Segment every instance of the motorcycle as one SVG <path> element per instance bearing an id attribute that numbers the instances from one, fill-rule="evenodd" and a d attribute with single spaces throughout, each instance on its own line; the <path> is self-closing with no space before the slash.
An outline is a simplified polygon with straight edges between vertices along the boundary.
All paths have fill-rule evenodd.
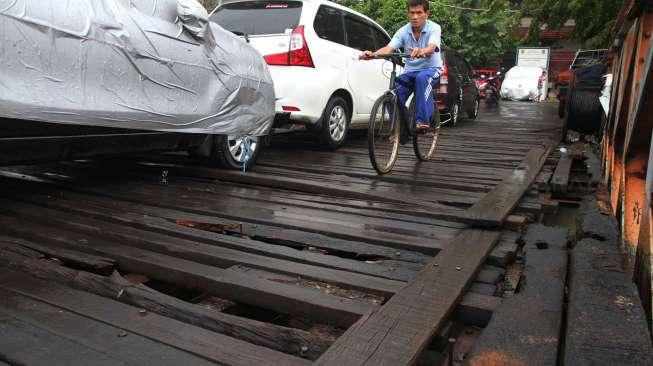
<path id="1" fill-rule="evenodd" d="M 489 106 L 498 106 L 501 99 L 499 89 L 500 91 L 500 73 L 497 73 L 497 76 L 490 77 L 485 80 L 484 88 L 483 92 L 485 97 L 486 103 Z"/>

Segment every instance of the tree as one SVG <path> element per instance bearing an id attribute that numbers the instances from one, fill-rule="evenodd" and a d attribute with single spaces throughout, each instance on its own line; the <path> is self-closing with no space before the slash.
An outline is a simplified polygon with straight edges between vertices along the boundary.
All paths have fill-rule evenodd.
<path id="1" fill-rule="evenodd" d="M 497 58 L 504 54 L 506 50 L 514 47 L 516 43 L 513 31 L 517 25 L 519 13 L 511 9 L 509 0 L 439 0 L 430 2 L 430 19 L 441 25 L 442 29 L 442 41 L 444 46 L 458 51 L 474 66 L 484 66 L 489 61 Z M 392 34 L 407 22 L 407 0 L 342 0 L 338 2 L 365 14 L 379 23 L 387 31 Z"/>
<path id="2" fill-rule="evenodd" d="M 522 4 L 522 15 L 534 17 L 529 31 L 529 35 L 525 41 L 528 44 L 535 45 L 539 37 L 540 26 L 545 23 L 548 28 L 559 28 L 572 18 L 576 22 L 572 34 L 573 38 L 581 43 L 584 48 L 607 48 L 612 36 L 612 28 L 621 4 L 622 0 L 524 0 Z"/>

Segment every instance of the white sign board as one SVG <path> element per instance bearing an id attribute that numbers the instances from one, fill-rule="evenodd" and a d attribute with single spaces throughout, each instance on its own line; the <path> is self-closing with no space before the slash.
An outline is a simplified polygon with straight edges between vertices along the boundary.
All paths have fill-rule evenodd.
<path id="1" fill-rule="evenodd" d="M 517 59 L 516 66 L 536 66 L 540 67 L 544 69 L 548 69 L 550 54 L 550 48 L 517 48 Z"/>

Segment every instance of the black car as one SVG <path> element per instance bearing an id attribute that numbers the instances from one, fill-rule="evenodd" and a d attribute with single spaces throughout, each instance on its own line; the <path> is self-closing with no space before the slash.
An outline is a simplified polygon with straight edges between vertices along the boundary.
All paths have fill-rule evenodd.
<path id="1" fill-rule="evenodd" d="M 447 49 L 443 49 L 442 57 L 443 59 L 443 72 L 440 81 L 440 86 L 438 92 L 437 102 L 441 115 L 441 121 L 452 126 L 456 125 L 461 117 L 461 113 L 465 113 L 469 119 L 476 119 L 479 109 L 479 91 L 476 85 L 474 77 L 474 73 L 470 65 L 460 54 L 453 50 Z"/>

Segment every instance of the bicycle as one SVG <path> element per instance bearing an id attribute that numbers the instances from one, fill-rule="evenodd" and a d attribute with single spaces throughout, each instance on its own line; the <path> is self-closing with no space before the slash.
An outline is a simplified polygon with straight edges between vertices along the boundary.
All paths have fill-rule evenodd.
<path id="1" fill-rule="evenodd" d="M 428 129 L 415 131 L 415 102 L 413 97 L 408 112 L 408 118 L 404 117 L 405 106 L 400 106 L 396 89 L 396 67 L 404 57 L 411 57 L 406 53 L 377 54 L 371 58 L 385 59 L 393 63 L 393 67 L 389 83 L 389 88 L 374 104 L 370 116 L 368 128 L 368 150 L 371 163 L 378 174 L 385 174 L 391 171 L 398 157 L 399 146 L 402 138 L 412 138 L 414 152 L 419 161 L 427 161 L 431 159 L 436 151 L 441 123 L 439 111 L 436 104 Z"/>

